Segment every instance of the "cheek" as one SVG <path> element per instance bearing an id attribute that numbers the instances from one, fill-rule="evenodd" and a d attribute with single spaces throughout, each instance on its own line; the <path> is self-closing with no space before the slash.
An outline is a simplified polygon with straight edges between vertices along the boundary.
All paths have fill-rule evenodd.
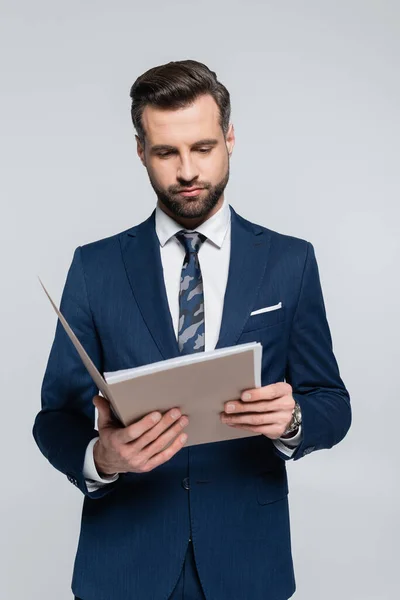
<path id="1" fill-rule="evenodd" d="M 223 155 L 211 155 L 208 160 L 206 165 L 203 166 L 203 179 L 206 179 L 215 184 L 221 181 L 226 175 L 228 167 L 228 162 L 227 158 Z"/>
<path id="2" fill-rule="evenodd" d="M 169 186 L 174 185 L 175 183 L 172 173 L 171 167 L 169 167 L 165 164 L 161 163 L 154 167 L 154 165 L 147 165 L 148 174 L 151 180 L 157 187 L 162 189 L 167 190 Z"/>

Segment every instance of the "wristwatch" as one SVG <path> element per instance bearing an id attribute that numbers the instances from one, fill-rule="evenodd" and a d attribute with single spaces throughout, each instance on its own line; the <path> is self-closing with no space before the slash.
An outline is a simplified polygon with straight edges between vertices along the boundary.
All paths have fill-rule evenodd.
<path id="1" fill-rule="evenodd" d="M 302 417 L 300 405 L 296 402 L 295 401 L 295 406 L 292 413 L 292 418 L 287 428 L 284 432 L 282 436 L 282 437 L 287 435 L 288 434 L 292 433 L 298 429 L 302 422 Z"/>

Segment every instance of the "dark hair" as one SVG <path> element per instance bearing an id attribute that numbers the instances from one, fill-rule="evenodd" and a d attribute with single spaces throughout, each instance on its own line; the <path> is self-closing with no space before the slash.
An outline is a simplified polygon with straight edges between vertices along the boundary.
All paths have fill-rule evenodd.
<path id="1" fill-rule="evenodd" d="M 199 96 L 208 94 L 213 97 L 219 108 L 219 122 L 225 137 L 228 131 L 231 110 L 230 95 L 226 87 L 217 80 L 216 73 L 210 70 L 205 64 L 192 60 L 185 60 L 181 61 L 173 61 L 166 64 L 154 67 L 139 76 L 131 87 L 130 96 L 132 100 L 131 113 L 133 123 L 140 141 L 144 147 L 145 141 L 145 133 L 142 121 L 142 113 L 146 105 L 167 109 L 176 109 L 183 108 L 194 102 Z"/>

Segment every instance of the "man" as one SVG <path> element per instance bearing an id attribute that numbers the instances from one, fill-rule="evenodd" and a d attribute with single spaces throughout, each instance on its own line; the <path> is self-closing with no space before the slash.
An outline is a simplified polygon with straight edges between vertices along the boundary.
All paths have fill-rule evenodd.
<path id="1" fill-rule="evenodd" d="M 257 432 L 258 436 L 189 447 L 184 431 L 189 419 L 175 407 L 162 415 L 156 411 L 127 427 L 121 427 L 114 419 L 59 323 L 42 386 L 42 409 L 36 417 L 33 434 L 40 449 L 50 462 L 84 493 L 82 524 L 71 589 L 82 600 L 160 600 L 164 599 L 253 600 L 286 600 L 296 591 L 290 543 L 286 460 L 297 460 L 314 451 L 334 446 L 347 434 L 351 421 L 350 400 L 334 357 L 313 245 L 305 240 L 281 234 L 243 219 L 226 203 L 224 191 L 229 179 L 229 162 L 235 142 L 228 91 L 204 64 L 188 60 L 154 67 L 137 79 L 131 90 L 133 122 L 137 132 L 137 150 L 158 200 L 156 210 L 142 223 L 112 237 L 76 248 L 61 300 L 61 310 L 100 371 L 116 371 L 186 354 L 254 341 L 263 344 L 262 388 L 244 391 L 242 397 L 226 405 L 220 419 L 229 426 Z M 149 409 L 157 404 L 157 398 L 149 398 Z M 98 410 L 98 432 L 95 428 L 95 405 Z"/>

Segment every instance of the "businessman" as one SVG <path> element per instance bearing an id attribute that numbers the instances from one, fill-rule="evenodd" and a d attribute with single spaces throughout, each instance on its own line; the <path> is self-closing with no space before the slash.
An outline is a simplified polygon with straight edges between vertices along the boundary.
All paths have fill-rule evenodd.
<path id="1" fill-rule="evenodd" d="M 262 387 L 243 391 L 242 396 L 225 405 L 220 417 L 227 427 L 240 428 L 260 435 L 191 447 L 184 430 L 189 420 L 176 405 L 163 414 L 152 410 L 158 399 L 149 397 L 149 415 L 125 428 L 116 422 L 59 322 L 42 384 L 42 407 L 35 420 L 33 435 L 44 456 L 84 494 L 81 529 L 71 588 L 80 600 L 289 600 L 296 588 L 291 550 L 286 460 L 297 460 L 317 450 L 330 448 L 343 439 L 351 424 L 350 399 L 334 356 L 314 249 L 310 242 L 274 231 L 244 219 L 226 202 L 225 193 L 235 138 L 230 116 L 230 94 L 214 72 L 198 61 L 184 60 L 155 67 L 138 77 L 131 89 L 131 114 L 136 133 L 137 151 L 157 198 L 156 208 L 145 221 L 113 236 L 76 248 L 61 298 L 61 310 L 100 372 L 115 371 L 187 354 L 254 341 L 262 343 Z"/>

